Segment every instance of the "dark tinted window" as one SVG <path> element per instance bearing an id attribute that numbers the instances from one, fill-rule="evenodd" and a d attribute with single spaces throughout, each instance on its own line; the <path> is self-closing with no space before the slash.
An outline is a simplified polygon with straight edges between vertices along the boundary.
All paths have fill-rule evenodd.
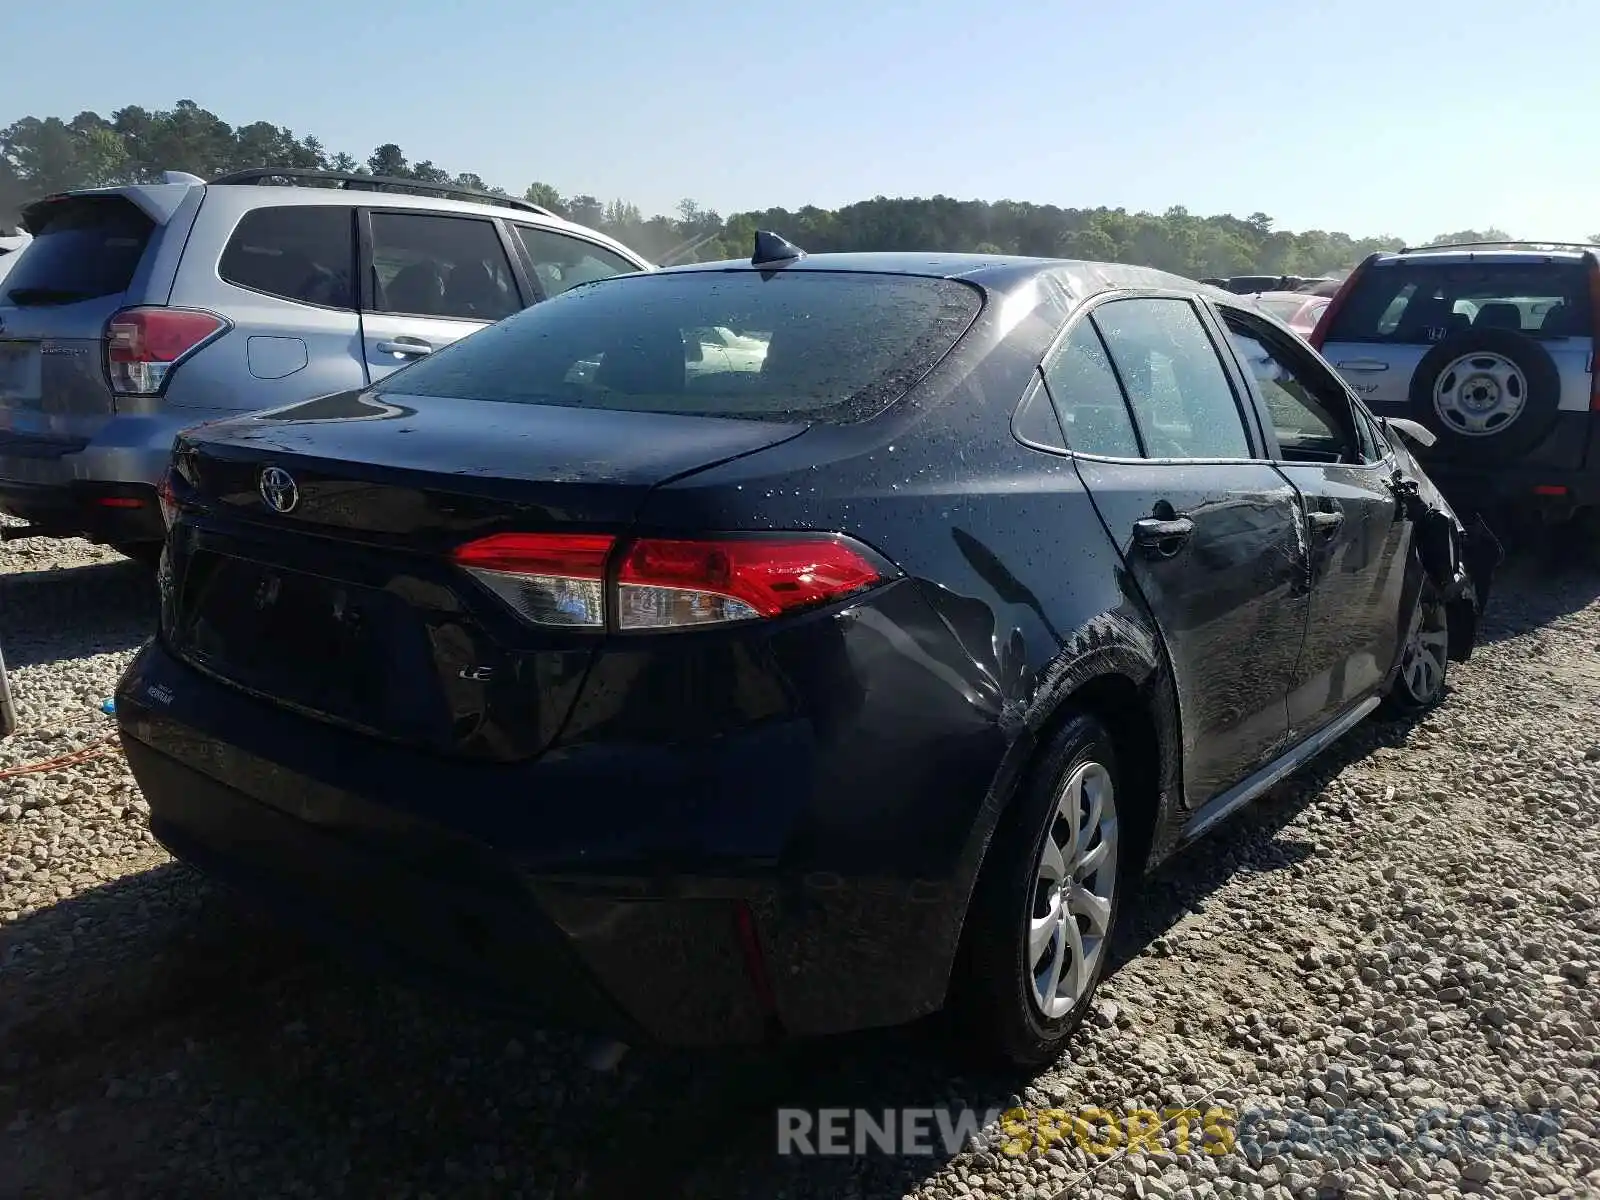
<path id="1" fill-rule="evenodd" d="M 1534 337 L 1589 336 L 1591 325 L 1587 270 L 1578 263 L 1432 263 L 1403 260 L 1366 269 L 1332 320 L 1327 342 L 1376 342 L 1425 345 L 1471 329 L 1494 328 L 1517 330 Z"/>
<path id="2" fill-rule="evenodd" d="M 1077 452 L 1115 457 L 1141 457 L 1141 451 L 1123 393 L 1100 338 L 1091 322 L 1081 320 L 1045 364 L 1044 375 L 1059 413 L 1069 446 Z"/>
<path id="3" fill-rule="evenodd" d="M 34 236 L 0 283 L 6 301 L 15 305 L 60 304 L 119 294 L 127 291 L 155 226 L 132 202 L 116 196 L 66 198 L 34 210 Z"/>
<path id="4" fill-rule="evenodd" d="M 374 310 L 442 318 L 495 321 L 516 312 L 522 307 L 503 245 L 493 222 L 477 219 L 375 211 L 371 214 Z"/>
<path id="5" fill-rule="evenodd" d="M 224 250 L 218 269 L 222 279 L 242 287 L 299 302 L 342 308 L 355 308 L 352 284 L 354 273 L 353 209 L 341 206 L 304 206 L 263 207 L 247 213 L 240 221 Z"/>
<path id="6" fill-rule="evenodd" d="M 587 241 L 535 227 L 518 225 L 514 227 L 531 261 L 542 290 L 547 297 L 556 295 L 580 284 L 637 270 L 633 264 L 615 253 Z"/>
<path id="7" fill-rule="evenodd" d="M 530 308 L 507 322 L 448 347 L 388 378 L 384 390 L 532 404 L 776 419 L 814 416 L 844 422 L 869 416 L 912 386 L 962 336 L 981 306 L 979 293 L 964 283 L 932 278 L 799 270 L 765 276 L 753 271 L 638 273 L 574 290 Z M 726 330 L 736 336 L 738 353 L 708 353 L 700 330 Z"/>
<path id="8" fill-rule="evenodd" d="M 1109 302 L 1094 309 L 1091 318 L 1100 332 L 1128 396 L 1148 455 L 1153 458 L 1246 459 L 1252 454 L 1236 398 L 1219 356 L 1194 306 L 1186 300 L 1169 298 L 1138 298 Z"/>

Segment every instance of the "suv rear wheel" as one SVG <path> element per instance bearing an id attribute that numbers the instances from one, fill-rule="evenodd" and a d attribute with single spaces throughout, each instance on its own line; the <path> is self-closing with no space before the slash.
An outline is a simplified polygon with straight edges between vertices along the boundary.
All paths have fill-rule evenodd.
<path id="1" fill-rule="evenodd" d="M 1550 355 L 1537 341 L 1507 329 L 1476 329 L 1440 342 L 1421 359 L 1411 381 L 1410 398 L 1417 417 L 1436 434 L 1453 458 L 1478 462 L 1501 461 L 1523 455 L 1546 435 L 1558 412 L 1561 385 L 1558 369 Z"/>

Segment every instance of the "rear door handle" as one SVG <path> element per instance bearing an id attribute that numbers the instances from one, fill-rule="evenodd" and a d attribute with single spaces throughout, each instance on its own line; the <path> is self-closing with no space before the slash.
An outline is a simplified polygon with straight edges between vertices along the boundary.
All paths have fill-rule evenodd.
<path id="1" fill-rule="evenodd" d="M 404 357 L 420 357 L 431 353 L 433 349 L 432 345 L 422 339 L 402 336 L 392 340 L 378 342 L 375 347 L 378 352 Z"/>
<path id="2" fill-rule="evenodd" d="M 1179 551 L 1194 531 L 1194 522 L 1188 517 L 1178 516 L 1170 519 L 1147 518 L 1136 521 L 1133 528 L 1135 544 L 1159 557 L 1171 557 Z"/>
<path id="3" fill-rule="evenodd" d="M 1336 532 L 1342 525 L 1344 521 L 1344 514 L 1339 511 L 1317 511 L 1309 514 L 1309 523 L 1313 533 L 1322 536 L 1329 536 Z"/>

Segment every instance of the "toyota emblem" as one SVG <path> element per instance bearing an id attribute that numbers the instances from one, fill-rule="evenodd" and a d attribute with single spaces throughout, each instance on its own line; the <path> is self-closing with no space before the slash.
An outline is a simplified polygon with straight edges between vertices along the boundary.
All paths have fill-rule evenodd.
<path id="1" fill-rule="evenodd" d="M 299 500 L 298 488 L 294 478 L 285 470 L 276 466 L 263 469 L 259 479 L 259 491 L 265 505 L 276 513 L 286 514 L 294 510 Z"/>

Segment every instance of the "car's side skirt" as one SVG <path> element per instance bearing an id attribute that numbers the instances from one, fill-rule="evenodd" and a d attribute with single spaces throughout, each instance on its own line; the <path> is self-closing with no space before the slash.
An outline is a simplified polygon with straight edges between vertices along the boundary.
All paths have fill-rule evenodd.
<path id="1" fill-rule="evenodd" d="M 1341 738 L 1379 705 L 1380 696 L 1371 695 L 1357 703 L 1332 721 L 1298 743 L 1281 756 L 1203 805 L 1186 824 L 1182 833 L 1183 843 L 1192 842 L 1241 807 L 1262 794 Z"/>

